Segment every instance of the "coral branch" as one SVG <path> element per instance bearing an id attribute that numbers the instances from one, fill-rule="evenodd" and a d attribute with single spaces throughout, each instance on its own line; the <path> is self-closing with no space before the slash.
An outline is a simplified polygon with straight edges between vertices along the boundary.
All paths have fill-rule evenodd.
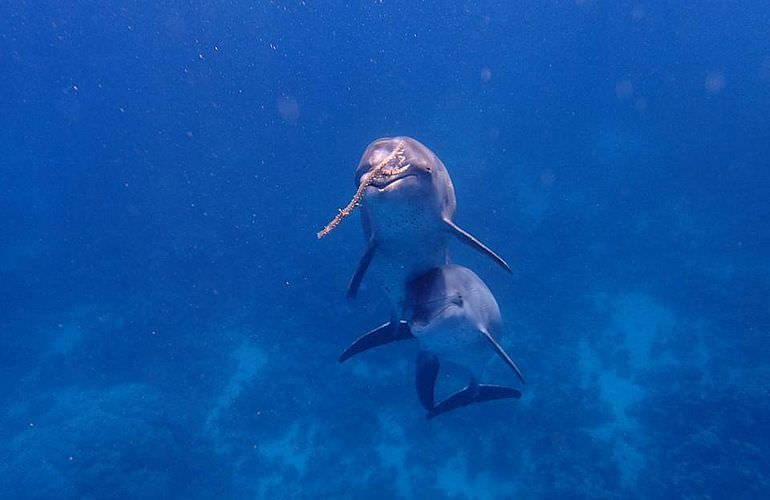
<path id="1" fill-rule="evenodd" d="M 339 210 L 337 215 L 322 230 L 317 233 L 317 238 L 320 239 L 328 234 L 345 218 L 352 213 L 355 207 L 359 205 L 366 189 L 383 170 L 395 160 L 397 160 L 397 166 L 401 167 L 405 159 L 404 152 L 404 142 L 402 141 L 394 148 L 393 152 L 368 172 L 362 177 L 357 190 L 353 197 L 346 207 Z"/>

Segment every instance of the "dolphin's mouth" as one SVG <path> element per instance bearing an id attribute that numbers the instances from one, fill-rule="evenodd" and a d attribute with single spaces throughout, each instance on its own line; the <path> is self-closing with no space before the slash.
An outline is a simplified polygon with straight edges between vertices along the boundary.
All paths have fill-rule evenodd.
<path id="1" fill-rule="evenodd" d="M 370 186 L 374 187 L 381 190 L 391 186 L 399 181 L 406 179 L 410 177 L 416 177 L 416 174 L 412 173 L 403 173 L 405 174 L 393 175 L 382 175 L 377 177 L 370 182 Z"/>

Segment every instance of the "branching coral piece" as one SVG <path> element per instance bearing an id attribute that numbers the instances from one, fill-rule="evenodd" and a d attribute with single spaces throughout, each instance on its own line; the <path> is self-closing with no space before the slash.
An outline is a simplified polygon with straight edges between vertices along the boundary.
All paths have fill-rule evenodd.
<path id="1" fill-rule="evenodd" d="M 346 207 L 339 210 L 337 214 L 332 221 L 327 224 L 322 230 L 317 233 L 317 238 L 320 239 L 328 234 L 345 218 L 350 215 L 356 206 L 358 206 L 366 189 L 384 169 L 394 163 L 396 168 L 405 168 L 409 165 L 403 165 L 405 159 L 404 152 L 405 142 L 400 142 L 388 156 L 368 172 L 362 177 L 357 190 L 353 197 Z"/>

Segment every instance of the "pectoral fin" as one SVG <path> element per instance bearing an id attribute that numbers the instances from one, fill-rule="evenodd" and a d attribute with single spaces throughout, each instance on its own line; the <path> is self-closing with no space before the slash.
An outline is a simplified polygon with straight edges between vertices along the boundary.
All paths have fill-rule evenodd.
<path id="1" fill-rule="evenodd" d="M 485 337 L 497 354 L 508 366 L 513 369 L 516 374 L 522 382 L 522 383 L 526 383 L 522 373 L 516 364 L 509 356 L 502 347 L 487 331 L 481 330 L 481 332 Z"/>
<path id="2" fill-rule="evenodd" d="M 412 339 L 414 338 L 406 321 L 401 320 L 396 323 L 392 321 L 386 323 L 365 334 L 357 339 L 342 353 L 338 359 L 340 363 L 357 354 L 375 347 L 396 341 Z"/>
<path id="3" fill-rule="evenodd" d="M 512 270 L 506 261 L 472 235 L 458 226 L 452 221 L 447 219 L 443 219 L 449 231 L 457 237 L 460 241 L 485 254 L 488 256 L 504 269 L 510 273 Z"/>
<path id="4" fill-rule="evenodd" d="M 373 243 L 370 243 L 367 248 L 364 254 L 361 258 L 357 267 L 350 281 L 347 292 L 347 299 L 354 299 L 356 295 L 361 282 L 370 264 L 375 251 L 376 247 Z"/>

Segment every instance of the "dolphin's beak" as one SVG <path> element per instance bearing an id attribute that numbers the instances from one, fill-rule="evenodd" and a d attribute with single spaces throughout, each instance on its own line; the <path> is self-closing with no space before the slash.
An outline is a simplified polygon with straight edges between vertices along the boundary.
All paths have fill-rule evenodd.
<path id="1" fill-rule="evenodd" d="M 411 177 L 416 177 L 416 175 L 412 173 L 406 173 L 401 175 L 381 176 L 373 180 L 370 184 L 370 186 L 383 190 L 390 187 L 394 187 L 399 182 Z"/>

